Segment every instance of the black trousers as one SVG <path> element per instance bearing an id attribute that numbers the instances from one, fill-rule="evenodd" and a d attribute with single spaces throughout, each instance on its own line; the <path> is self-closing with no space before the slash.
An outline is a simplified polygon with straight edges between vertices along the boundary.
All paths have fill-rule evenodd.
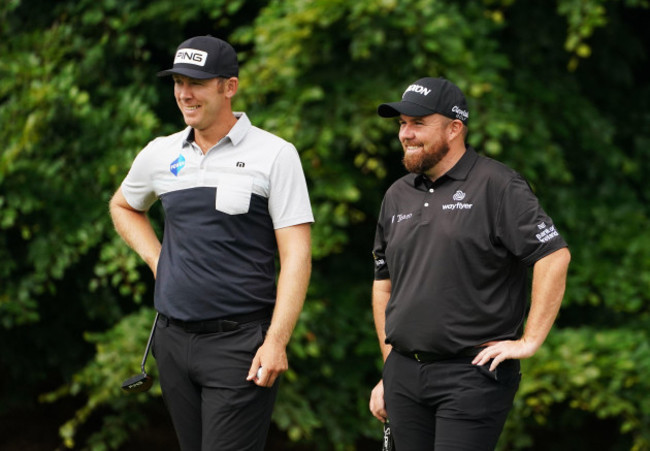
<path id="1" fill-rule="evenodd" d="M 153 344 L 153 353 L 158 365 L 163 398 L 170 414 L 182 451 L 241 451 L 245 450 L 262 451 L 265 445 L 278 386 L 278 381 L 270 388 L 259 387 L 246 379 L 254 355 L 263 342 L 270 320 L 255 321 L 241 325 L 236 331 L 197 334 L 188 332 L 159 318 Z"/>
<path id="2" fill-rule="evenodd" d="M 446 451 L 484 451 L 494 450 L 512 404 L 521 379 L 519 360 L 507 360 L 501 363 L 494 372 L 489 372 L 489 363 L 481 367 L 471 364 L 472 357 L 464 357 L 429 363 L 421 363 L 410 357 L 392 351 L 386 360 L 383 373 L 385 402 L 396 449 L 400 451 L 421 451 L 425 450 Z"/>

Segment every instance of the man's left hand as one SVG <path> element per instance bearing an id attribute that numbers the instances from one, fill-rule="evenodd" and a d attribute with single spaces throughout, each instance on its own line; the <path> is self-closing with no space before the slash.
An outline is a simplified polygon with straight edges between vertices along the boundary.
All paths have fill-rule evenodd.
<path id="1" fill-rule="evenodd" d="M 252 381 L 257 385 L 263 387 L 271 387 L 282 373 L 288 370 L 288 360 L 285 346 L 275 342 L 268 338 L 258 350 L 252 362 L 247 378 L 248 381 Z M 258 371 L 261 366 L 261 370 L 258 378 Z"/>
<path id="2" fill-rule="evenodd" d="M 483 344 L 486 347 L 473 359 L 472 364 L 479 365 L 483 365 L 492 360 L 489 370 L 494 371 L 501 362 L 507 359 L 522 359 L 531 357 L 537 350 L 534 345 L 521 339 L 521 340 L 496 341 Z"/>

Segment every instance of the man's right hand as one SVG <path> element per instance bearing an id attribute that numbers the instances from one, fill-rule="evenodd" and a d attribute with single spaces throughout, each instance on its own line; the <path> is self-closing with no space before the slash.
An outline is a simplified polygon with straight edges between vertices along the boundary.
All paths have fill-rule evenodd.
<path id="1" fill-rule="evenodd" d="M 374 417 L 383 423 L 387 421 L 387 413 L 385 409 L 384 392 L 383 380 L 380 380 L 376 386 L 372 390 L 370 399 L 369 408 Z"/>

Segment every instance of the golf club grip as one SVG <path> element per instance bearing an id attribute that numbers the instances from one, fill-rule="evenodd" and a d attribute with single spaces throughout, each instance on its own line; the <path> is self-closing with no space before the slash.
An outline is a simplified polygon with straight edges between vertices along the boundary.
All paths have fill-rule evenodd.
<path id="1" fill-rule="evenodd" d="M 152 327 L 148 340 L 141 365 L 141 369 L 144 374 L 145 372 L 145 366 L 146 362 L 152 343 L 157 323 L 159 317 L 159 313 L 157 311 L 156 314 Z"/>

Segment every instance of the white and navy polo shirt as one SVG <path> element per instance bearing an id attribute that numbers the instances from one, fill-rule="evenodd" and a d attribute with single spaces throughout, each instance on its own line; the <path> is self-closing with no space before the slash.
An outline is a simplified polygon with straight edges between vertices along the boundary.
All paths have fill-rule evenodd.
<path id="1" fill-rule="evenodd" d="M 314 221 L 307 186 L 298 153 L 292 144 L 253 125 L 244 113 L 234 113 L 238 120 L 226 137 L 205 154 L 193 141 L 193 131 L 191 127 L 170 136 L 154 139 L 139 153 L 122 185 L 122 192 L 129 205 L 140 211 L 147 211 L 157 199 L 161 199 L 165 214 L 164 234 L 155 287 L 155 307 L 160 313 L 176 319 L 188 321 L 226 317 L 254 311 L 275 304 L 275 256 L 278 248 L 273 230 Z"/>
<path id="2" fill-rule="evenodd" d="M 513 170 L 494 160 L 478 155 L 469 147 L 456 165 L 433 183 L 421 175 L 409 174 L 396 181 L 388 190 L 382 204 L 374 242 L 375 280 L 390 279 L 392 290 L 386 313 L 387 342 L 404 351 L 453 355 L 491 340 L 516 339 L 521 336 L 527 304 L 527 268 L 543 257 L 567 245 L 523 178 Z"/>

